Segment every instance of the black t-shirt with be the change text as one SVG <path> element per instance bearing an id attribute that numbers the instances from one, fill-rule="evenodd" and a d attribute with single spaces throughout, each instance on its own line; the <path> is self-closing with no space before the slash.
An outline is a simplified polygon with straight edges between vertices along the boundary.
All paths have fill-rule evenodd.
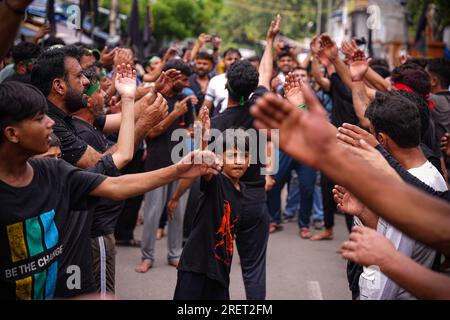
<path id="1" fill-rule="evenodd" d="M 85 293 L 94 292 L 90 239 L 90 223 L 87 211 L 87 200 L 89 193 L 104 181 L 107 177 L 84 171 L 74 167 L 62 160 L 48 159 L 32 159 L 28 161 L 33 169 L 33 178 L 28 186 L 17 188 L 0 181 L 0 201 L 1 205 L 0 224 L 0 291 L 0 299 L 41 299 L 68 298 Z"/>

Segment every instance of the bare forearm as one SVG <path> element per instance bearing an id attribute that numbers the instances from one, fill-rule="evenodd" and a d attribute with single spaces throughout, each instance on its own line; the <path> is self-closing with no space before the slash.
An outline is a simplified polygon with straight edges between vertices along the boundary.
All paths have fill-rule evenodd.
<path id="1" fill-rule="evenodd" d="M 353 82 L 351 87 L 352 91 L 353 104 L 355 111 L 360 123 L 363 127 L 368 128 L 369 126 L 369 120 L 365 116 L 366 109 L 370 102 L 366 92 L 366 88 L 363 81 Z"/>
<path id="2" fill-rule="evenodd" d="M 378 216 L 384 219 L 403 232 L 417 240 L 445 253 L 450 253 L 450 211 L 450 205 L 438 199 L 432 197 L 384 173 L 378 171 L 361 159 L 348 153 L 342 146 L 336 144 L 331 146 L 328 155 L 324 155 L 324 161 L 319 165 L 319 169 L 332 180 L 345 187 Z"/>
<path id="3" fill-rule="evenodd" d="M 352 81 L 350 73 L 347 66 L 340 58 L 336 58 L 336 59 L 331 61 L 335 68 L 337 73 L 344 83 L 350 90 L 352 86 Z"/>
<path id="4" fill-rule="evenodd" d="M 177 189 L 175 191 L 173 196 L 171 197 L 174 199 L 179 200 L 186 191 L 192 186 L 195 181 L 195 179 L 180 179 Z"/>
<path id="5" fill-rule="evenodd" d="M 366 206 L 358 217 L 365 226 L 375 230 L 377 229 L 378 220 L 378 216 L 377 216 L 370 210 Z"/>
<path id="6" fill-rule="evenodd" d="M 267 39 L 267 42 L 265 50 L 262 57 L 261 62 L 259 69 L 259 84 L 257 85 L 264 86 L 267 88 L 270 88 L 270 81 L 272 76 L 273 70 L 273 54 L 272 50 L 273 46 L 273 39 Z"/>
<path id="7" fill-rule="evenodd" d="M 95 189 L 91 193 L 90 195 L 100 197 L 104 197 L 116 200 L 123 200 L 140 195 L 176 180 L 178 179 L 178 173 L 175 165 L 149 172 L 125 175 L 118 177 L 109 177 Z"/>
<path id="8" fill-rule="evenodd" d="M 390 90 L 390 86 L 388 82 L 377 73 L 371 68 L 369 68 L 367 73 L 366 74 L 365 79 L 377 90 L 383 92 L 388 91 Z"/>
<path id="9" fill-rule="evenodd" d="M 163 64 L 161 64 L 161 66 L 154 70 L 149 73 L 145 74 L 143 78 L 144 82 L 155 82 L 161 74 L 162 72 Z"/>
<path id="10" fill-rule="evenodd" d="M 133 158 L 134 148 L 136 144 L 135 137 L 135 129 L 134 106 L 134 99 L 122 99 L 122 119 L 118 139 L 117 146 L 117 150 L 112 154 L 113 160 L 116 166 L 120 170 Z"/>
<path id="11" fill-rule="evenodd" d="M 384 265 L 380 266 L 381 271 L 388 277 L 395 282 L 401 287 L 412 294 L 418 299 L 435 300 L 450 299 L 450 278 L 446 276 L 433 271 L 417 263 L 408 257 L 397 251 L 394 251 L 388 262 Z"/>
<path id="12" fill-rule="evenodd" d="M 194 46 L 191 52 L 189 58 L 191 59 L 188 61 L 193 61 L 197 55 L 203 45 L 200 41 L 197 41 Z"/>

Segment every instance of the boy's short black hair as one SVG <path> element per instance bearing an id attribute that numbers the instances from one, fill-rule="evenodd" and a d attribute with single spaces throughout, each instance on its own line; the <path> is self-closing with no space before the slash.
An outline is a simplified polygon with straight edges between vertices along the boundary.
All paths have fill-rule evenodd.
<path id="1" fill-rule="evenodd" d="M 31 83 L 38 88 L 47 98 L 50 93 L 54 78 L 67 78 L 67 72 L 65 68 L 65 60 L 68 56 L 78 60 L 80 51 L 75 46 L 67 46 L 69 47 L 57 48 L 50 48 L 44 51 L 37 60 L 33 68 L 31 75 Z"/>
<path id="2" fill-rule="evenodd" d="M 408 86 L 417 93 L 423 96 L 428 95 L 431 91 L 431 80 L 429 74 L 423 68 L 416 64 L 410 63 L 406 63 L 396 68 L 392 71 L 391 80 L 395 83 L 400 83 Z"/>
<path id="3" fill-rule="evenodd" d="M 400 95 L 410 100 L 418 108 L 420 117 L 421 125 L 421 137 L 423 138 L 427 131 L 429 127 L 431 114 L 428 102 L 424 97 L 416 93 L 407 91 L 397 91 L 399 95 Z"/>
<path id="4" fill-rule="evenodd" d="M 182 60 L 180 59 L 171 59 L 164 65 L 163 70 L 163 71 L 167 71 L 171 69 L 175 69 L 181 72 L 181 74 L 182 74 L 189 77 L 192 73 L 192 71 L 189 65 Z"/>
<path id="5" fill-rule="evenodd" d="M 239 101 L 243 97 L 246 101 L 250 95 L 257 87 L 259 79 L 259 74 L 255 67 L 249 62 L 245 60 L 239 60 L 232 64 L 227 73 L 227 83 L 229 95 L 234 99 Z"/>
<path id="6" fill-rule="evenodd" d="M 450 60 L 445 58 L 436 58 L 438 59 L 433 59 L 429 60 L 427 67 L 427 70 L 438 78 L 441 86 L 447 90 L 450 86 Z"/>
<path id="7" fill-rule="evenodd" d="M 412 101 L 405 97 L 403 93 L 395 91 L 386 93 L 378 93 L 373 101 L 367 108 L 365 115 L 370 121 L 376 133 L 385 133 L 401 148 L 411 148 L 419 146 L 421 139 L 421 121 L 418 107 Z"/>
<path id="8" fill-rule="evenodd" d="M 3 133 L 6 127 L 10 125 L 16 124 L 26 119 L 29 119 L 42 112 L 47 112 L 47 103 L 45 98 L 41 92 L 38 89 L 31 85 L 19 82 L 11 81 L 0 84 L 0 128 L 1 132 L 0 139 L 1 143 L 3 140 Z"/>
<path id="9" fill-rule="evenodd" d="M 25 60 L 34 59 L 38 57 L 41 53 L 41 51 L 40 47 L 32 43 L 26 42 L 21 42 L 13 47 L 12 50 L 12 56 L 15 63 L 18 63 Z"/>
<path id="10" fill-rule="evenodd" d="M 197 59 L 207 60 L 210 61 L 212 63 L 214 63 L 214 59 L 212 55 L 207 52 L 203 51 L 199 53 L 198 53 L 196 57 L 194 58 Z"/>
<path id="11" fill-rule="evenodd" d="M 242 152 L 249 153 L 250 151 L 250 138 L 246 131 L 246 129 L 242 127 L 232 127 L 228 129 L 222 132 L 222 138 L 221 136 L 223 149 L 224 153 L 228 150 L 228 146 L 232 146 L 233 148 L 237 148 L 237 150 Z M 230 132 L 233 130 L 234 134 L 227 136 L 227 130 Z"/>
<path id="12" fill-rule="evenodd" d="M 226 50 L 223 55 L 224 59 L 228 54 L 233 54 L 233 53 L 238 55 L 241 59 L 242 56 L 239 50 L 235 48 L 230 48 Z"/>

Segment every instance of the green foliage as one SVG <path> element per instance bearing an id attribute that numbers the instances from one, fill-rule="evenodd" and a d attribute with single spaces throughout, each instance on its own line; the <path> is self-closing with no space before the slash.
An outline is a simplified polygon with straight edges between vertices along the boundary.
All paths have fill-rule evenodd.
<path id="1" fill-rule="evenodd" d="M 435 17 L 435 23 L 438 29 L 434 31 L 438 35 L 440 35 L 446 26 L 450 25 L 450 11 L 449 0 L 431 0 L 430 3 L 434 4 L 436 8 L 435 14 L 434 19 Z M 413 24 L 411 27 L 411 32 L 415 32 L 422 13 L 423 3 L 424 5 L 424 0 L 408 0 L 407 6 L 408 10 L 411 15 Z"/>

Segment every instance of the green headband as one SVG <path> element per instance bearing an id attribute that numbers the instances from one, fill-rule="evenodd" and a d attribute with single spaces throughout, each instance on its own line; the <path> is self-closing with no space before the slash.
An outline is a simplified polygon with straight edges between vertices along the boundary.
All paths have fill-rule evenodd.
<path id="1" fill-rule="evenodd" d="M 101 83 L 97 82 L 91 86 L 86 92 L 87 96 L 91 97 L 99 88 Z"/>
<path id="2" fill-rule="evenodd" d="M 105 77 L 106 77 L 106 73 L 105 70 L 102 69 L 98 74 L 97 72 L 97 76 L 100 80 Z"/>
<path id="3" fill-rule="evenodd" d="M 246 98 L 244 96 L 240 96 L 239 101 L 240 106 L 244 106 L 246 101 Z M 229 83 L 228 82 L 227 86 L 229 90 L 233 95 L 237 96 L 236 92 L 233 90 Z"/>

